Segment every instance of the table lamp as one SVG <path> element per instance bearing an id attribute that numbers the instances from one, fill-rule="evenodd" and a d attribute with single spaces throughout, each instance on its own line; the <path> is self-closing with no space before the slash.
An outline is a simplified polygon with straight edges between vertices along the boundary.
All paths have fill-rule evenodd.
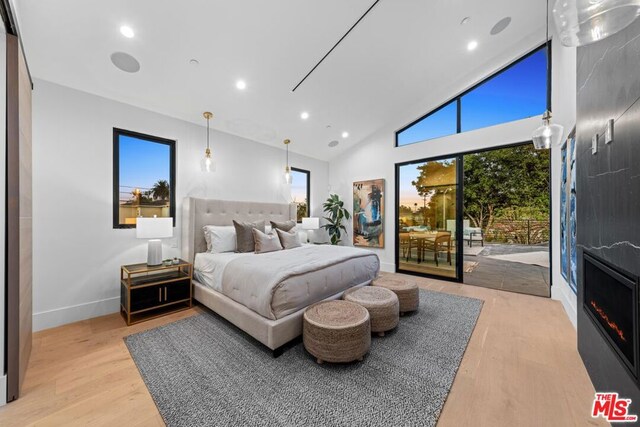
<path id="1" fill-rule="evenodd" d="M 150 239 L 148 242 L 148 251 L 147 266 L 157 266 L 162 264 L 162 243 L 160 239 L 165 238 L 169 238 L 173 236 L 173 217 L 165 218 L 167 217 L 159 218 L 156 217 L 152 218 L 137 218 L 136 227 L 136 237 L 142 239 Z"/>
<path id="2" fill-rule="evenodd" d="M 316 230 L 320 228 L 320 219 L 317 217 L 305 217 L 307 218 L 302 218 L 302 224 L 301 228 L 309 231 Z M 313 241 L 312 237 L 309 241 Z M 313 234 L 310 235 L 313 236 Z"/>

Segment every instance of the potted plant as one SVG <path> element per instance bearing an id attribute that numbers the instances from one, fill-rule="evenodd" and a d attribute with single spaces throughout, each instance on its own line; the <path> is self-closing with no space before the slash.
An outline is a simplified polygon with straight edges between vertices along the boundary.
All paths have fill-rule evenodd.
<path id="1" fill-rule="evenodd" d="M 351 215 L 350 214 L 337 194 L 331 194 L 323 205 L 323 210 L 327 215 L 323 218 L 328 222 L 322 228 L 326 229 L 330 237 L 332 245 L 338 245 L 341 240 L 342 232 L 347 233 L 345 226 L 341 224 L 344 219 L 349 220 Z"/>

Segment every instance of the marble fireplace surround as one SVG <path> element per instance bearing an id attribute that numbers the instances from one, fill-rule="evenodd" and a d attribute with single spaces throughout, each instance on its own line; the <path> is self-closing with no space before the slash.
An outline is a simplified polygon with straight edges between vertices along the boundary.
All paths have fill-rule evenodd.
<path id="1" fill-rule="evenodd" d="M 578 268 L 578 301 L 583 301 L 584 283 L 583 253 L 587 251 L 621 270 L 640 277 L 640 125 L 640 80 L 637 73 L 640 68 L 640 20 L 636 20 L 633 24 L 618 34 L 591 45 L 577 48 L 577 118 L 576 181 Z M 583 305 L 579 304 L 577 313 L 578 327 L 578 348 L 596 391 L 616 391 L 626 398 L 633 399 L 631 413 L 640 413 L 640 388 L 588 315 Z M 609 119 L 615 120 L 613 142 L 605 144 L 603 134 Z M 596 154 L 592 154 L 592 135 L 599 134 Z"/>

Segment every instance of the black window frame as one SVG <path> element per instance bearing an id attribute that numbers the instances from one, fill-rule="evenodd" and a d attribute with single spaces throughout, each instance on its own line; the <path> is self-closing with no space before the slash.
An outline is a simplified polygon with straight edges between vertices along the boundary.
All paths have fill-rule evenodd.
<path id="1" fill-rule="evenodd" d="M 394 147 L 403 147 L 444 137 L 449 135 L 422 140 L 411 143 L 400 145 L 398 143 L 398 135 L 408 129 L 419 123 L 419 122 L 437 112 L 455 102 L 457 105 L 457 131 L 451 135 L 463 133 L 462 128 L 462 98 L 466 95 L 485 83 L 542 50 L 548 49 L 547 62 L 547 85 L 546 102 L 547 110 L 551 111 L 552 87 L 552 56 L 551 41 L 548 41 L 499 69 L 464 91 L 448 100 L 429 112 L 396 131 L 394 137 Z M 504 122 L 493 125 L 484 127 L 478 129 L 494 126 L 511 122 Z"/>
<path id="2" fill-rule="evenodd" d="M 291 167 L 291 170 L 296 172 L 303 173 L 307 175 L 307 184 L 306 188 L 307 198 L 306 197 L 307 203 L 307 214 L 309 218 L 311 215 L 311 174 L 310 170 L 300 169 L 302 168 Z M 297 223 L 301 223 L 303 221 L 298 221 L 297 218 L 297 207 L 296 209 L 296 221 Z"/>
<path id="3" fill-rule="evenodd" d="M 176 156 L 176 141 L 169 139 L 114 127 L 113 130 L 113 229 L 136 229 L 136 224 L 120 224 L 119 217 L 119 192 L 120 185 L 119 178 L 120 166 L 119 162 L 120 158 L 120 153 L 119 146 L 120 136 L 126 136 L 166 145 L 170 146 L 170 214 L 174 228 L 176 224 L 176 199 L 175 195 L 176 179 L 176 164 L 175 160 Z"/>

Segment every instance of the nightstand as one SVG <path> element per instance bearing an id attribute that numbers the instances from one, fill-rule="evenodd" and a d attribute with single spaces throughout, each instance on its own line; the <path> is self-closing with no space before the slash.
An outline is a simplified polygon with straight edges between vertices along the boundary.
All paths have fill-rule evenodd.
<path id="1" fill-rule="evenodd" d="M 181 259 L 179 263 L 168 266 L 160 266 L 150 267 L 145 263 L 121 266 L 121 313 L 128 325 L 147 320 L 178 311 L 187 309 L 192 306 L 192 282 L 193 265 Z"/>

